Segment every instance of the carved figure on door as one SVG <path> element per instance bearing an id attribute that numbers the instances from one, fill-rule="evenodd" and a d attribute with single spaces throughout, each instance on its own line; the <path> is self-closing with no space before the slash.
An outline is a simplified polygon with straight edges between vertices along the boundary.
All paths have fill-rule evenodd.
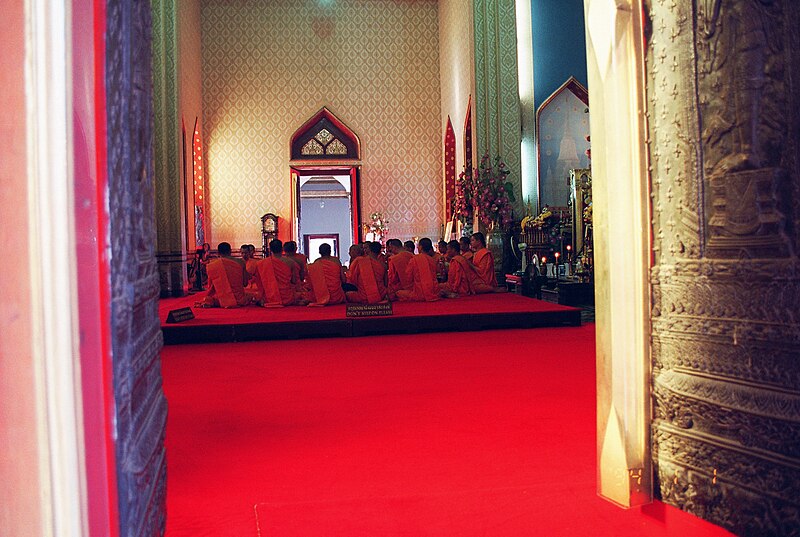
<path id="1" fill-rule="evenodd" d="M 704 140 L 711 150 L 707 155 L 706 164 L 714 176 L 735 172 L 779 165 L 778 139 L 782 136 L 782 118 L 778 107 L 762 104 L 766 93 L 770 93 L 770 84 L 782 84 L 783 59 L 780 53 L 781 30 L 780 0 L 701 0 L 699 14 L 700 33 L 698 73 L 701 79 L 708 77 L 711 82 L 708 95 L 713 96 L 700 106 L 704 109 Z"/>

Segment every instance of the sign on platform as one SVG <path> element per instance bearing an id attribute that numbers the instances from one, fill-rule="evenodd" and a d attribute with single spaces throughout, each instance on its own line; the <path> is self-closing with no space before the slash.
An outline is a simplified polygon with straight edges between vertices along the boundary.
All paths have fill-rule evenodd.
<path id="1" fill-rule="evenodd" d="M 369 304 L 347 304 L 346 309 L 346 317 L 361 317 L 384 316 L 389 316 L 393 315 L 392 302 L 385 302 L 387 303 Z"/>
<path id="2" fill-rule="evenodd" d="M 196 318 L 195 317 L 190 307 L 180 308 L 181 309 L 171 310 L 169 313 L 166 322 L 171 324 L 193 319 Z"/>

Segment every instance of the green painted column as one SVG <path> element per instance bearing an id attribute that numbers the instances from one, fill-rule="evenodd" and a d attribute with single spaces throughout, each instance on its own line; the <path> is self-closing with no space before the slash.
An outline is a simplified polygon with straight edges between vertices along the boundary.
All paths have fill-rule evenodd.
<path id="1" fill-rule="evenodd" d="M 153 23 L 152 56 L 153 80 L 154 138 L 155 203 L 157 231 L 157 241 L 156 254 L 160 279 L 161 297 L 183 295 L 186 280 L 185 255 L 185 233 L 184 194 L 182 184 L 182 148 L 178 93 L 177 26 L 177 0 L 153 0 L 151 6 Z"/>
<path id="2" fill-rule="evenodd" d="M 517 198 L 514 208 L 517 215 L 521 215 L 522 205 L 521 160 L 521 113 L 518 83 L 516 13 L 515 0 L 474 0 L 474 34 L 476 91 L 475 100 L 475 111 L 476 123 L 474 129 L 476 144 L 475 165 L 478 165 L 483 155 L 488 152 L 492 158 L 500 155 L 511 172 L 509 179 L 514 186 L 514 192 Z"/>

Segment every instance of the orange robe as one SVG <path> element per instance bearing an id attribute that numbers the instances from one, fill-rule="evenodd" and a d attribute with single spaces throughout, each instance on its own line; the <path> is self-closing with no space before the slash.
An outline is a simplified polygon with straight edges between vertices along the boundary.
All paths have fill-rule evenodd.
<path id="1" fill-rule="evenodd" d="M 251 258 L 246 261 L 245 269 L 248 275 L 248 282 L 245 288 L 245 292 L 250 296 L 257 299 L 261 293 L 256 282 L 258 261 Z"/>
<path id="2" fill-rule="evenodd" d="M 381 253 L 377 255 L 377 259 L 386 267 L 388 267 L 388 255 L 383 252 L 381 252 Z"/>
<path id="3" fill-rule="evenodd" d="M 472 251 L 467 251 L 461 254 L 464 258 L 468 260 L 472 260 L 474 255 Z"/>
<path id="4" fill-rule="evenodd" d="M 397 292 L 398 298 L 403 301 L 423 301 L 430 302 L 439 300 L 439 284 L 436 277 L 437 264 L 433 257 L 423 253 L 415 256 L 412 261 L 408 264 L 407 270 L 407 274 L 413 281 L 413 290 L 401 290 Z"/>
<path id="5" fill-rule="evenodd" d="M 246 261 L 246 263 L 245 267 L 247 272 L 251 278 L 255 276 L 257 269 L 258 261 L 255 259 L 251 258 Z"/>
<path id="6" fill-rule="evenodd" d="M 202 303 L 207 306 L 214 307 L 232 308 L 246 305 L 250 299 L 245 295 L 244 286 L 246 273 L 242 264 L 231 258 L 223 257 L 212 260 L 207 266 L 207 272 L 210 284 L 208 292 Z"/>
<path id="7" fill-rule="evenodd" d="M 295 290 L 297 269 L 295 262 L 278 257 L 272 256 L 261 260 L 258 264 L 258 280 L 261 284 L 263 301 L 267 307 L 277 307 L 295 304 L 298 297 Z"/>
<path id="8" fill-rule="evenodd" d="M 477 273 L 483 283 L 493 288 L 497 287 L 497 282 L 495 273 L 493 256 L 487 248 L 482 248 L 474 253 L 472 261 L 476 268 Z"/>
<path id="9" fill-rule="evenodd" d="M 391 256 L 388 263 L 388 286 L 389 296 L 392 300 L 396 299 L 396 293 L 400 290 L 411 290 L 413 286 L 413 280 L 409 279 L 406 270 L 409 263 L 415 256 L 405 250 Z"/>
<path id="10" fill-rule="evenodd" d="M 300 253 L 295 253 L 290 256 L 286 256 L 286 257 L 294 260 L 298 265 L 299 269 L 299 275 L 300 281 L 305 281 L 307 276 L 308 260 L 306 256 Z"/>
<path id="11" fill-rule="evenodd" d="M 347 274 L 348 282 L 356 286 L 359 291 L 350 291 L 346 293 L 348 302 L 367 303 L 378 303 L 386 300 L 386 287 L 385 283 L 386 273 L 386 269 L 380 261 L 367 256 L 361 256 L 352 261 Z"/>
<path id="12" fill-rule="evenodd" d="M 435 273 L 437 280 L 446 278 L 446 257 L 438 252 L 434 252 L 433 257 L 436 264 L 436 269 Z"/>
<path id="13" fill-rule="evenodd" d="M 308 265 L 308 278 L 310 285 L 308 296 L 311 306 L 315 305 L 320 306 L 332 304 L 337 304 L 345 302 L 346 297 L 342 288 L 341 275 L 341 265 L 334 261 L 319 258 L 313 263 Z"/>
<path id="14" fill-rule="evenodd" d="M 469 295 L 474 294 L 472 287 L 472 283 L 477 277 L 474 270 L 467 260 L 462 255 L 456 255 L 450 261 L 449 266 L 447 283 L 441 285 L 442 290 L 448 292 L 456 293 L 460 295 Z"/>
<path id="15" fill-rule="evenodd" d="M 292 269 L 292 281 L 298 292 L 302 292 L 305 290 L 303 285 L 303 281 L 301 277 L 302 269 L 300 262 L 292 257 L 284 255 L 280 258 Z"/>

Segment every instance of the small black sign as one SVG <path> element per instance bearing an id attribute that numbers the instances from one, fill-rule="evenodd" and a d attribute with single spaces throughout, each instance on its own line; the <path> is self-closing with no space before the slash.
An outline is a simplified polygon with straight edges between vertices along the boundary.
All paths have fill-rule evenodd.
<path id="1" fill-rule="evenodd" d="M 347 304 L 346 309 L 346 317 L 361 317 L 384 316 L 389 316 L 393 315 L 392 302 L 385 302 L 387 303 L 369 304 Z"/>
<path id="2" fill-rule="evenodd" d="M 169 312 L 166 322 L 169 323 L 176 323 L 188 320 L 194 319 L 195 317 L 190 307 L 186 307 L 184 308 L 176 309 Z"/>

